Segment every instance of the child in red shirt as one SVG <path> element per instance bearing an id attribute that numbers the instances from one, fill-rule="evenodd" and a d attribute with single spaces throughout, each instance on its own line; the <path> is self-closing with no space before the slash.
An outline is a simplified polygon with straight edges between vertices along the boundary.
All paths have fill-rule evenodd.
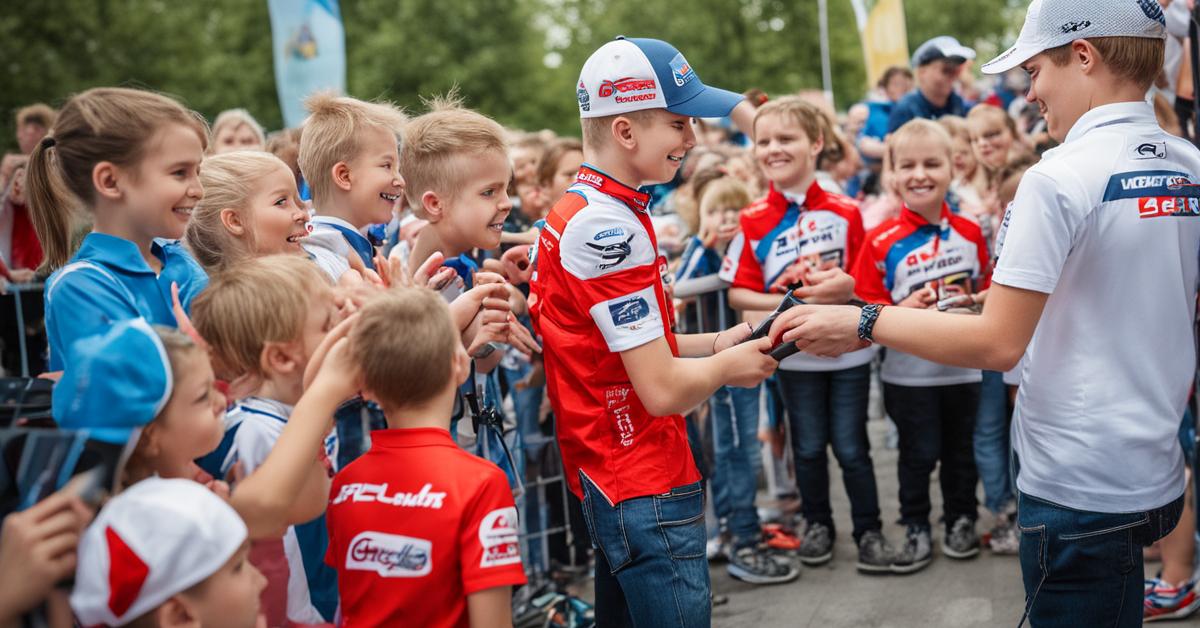
<path id="1" fill-rule="evenodd" d="M 373 431 L 371 449 L 339 472 L 333 481 L 326 517 L 330 540 L 326 562 L 336 568 L 345 626 L 479 626 L 481 617 L 495 626 L 511 626 L 511 586 L 526 583 L 520 556 L 516 508 L 504 473 L 494 464 L 457 448 L 448 430 L 457 390 L 469 373 L 469 361 L 446 305 L 437 294 L 424 288 L 387 291 L 364 307 L 344 349 L 361 371 L 346 377 L 357 381 L 365 398 L 378 403 L 386 415 L 389 429 Z"/>

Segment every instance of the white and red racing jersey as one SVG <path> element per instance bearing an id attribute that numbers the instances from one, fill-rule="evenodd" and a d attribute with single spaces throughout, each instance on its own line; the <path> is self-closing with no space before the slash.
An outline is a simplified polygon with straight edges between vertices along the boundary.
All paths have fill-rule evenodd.
<path id="1" fill-rule="evenodd" d="M 465 596 L 487 589 L 526 583 L 519 548 L 517 511 L 505 474 L 493 463 L 465 452 L 456 445 L 446 428 L 381 429 L 371 433 L 371 450 L 342 469 L 333 479 L 326 516 L 329 538 L 326 562 L 337 569 L 344 626 L 422 626 L 467 628 L 470 624 Z"/>
<path id="2" fill-rule="evenodd" d="M 647 210 L 648 196 L 585 164 L 567 193 L 551 210 L 539 238 L 538 267 L 531 284 L 536 298 L 531 308 L 536 331 L 542 336 L 547 390 L 557 421 L 559 441 L 567 482 L 574 494 L 581 495 L 579 473 L 585 473 L 611 503 L 664 492 L 700 480 L 690 452 L 682 416 L 656 417 L 647 412 L 634 390 L 619 353 L 665 337 L 674 355 L 679 355 L 672 327 L 673 307 L 665 294 L 655 236 Z"/>
<path id="3" fill-rule="evenodd" d="M 905 206 L 899 215 L 882 223 L 867 234 L 866 243 L 851 271 L 856 281 L 855 294 L 871 303 L 897 304 L 917 290 L 928 286 L 937 290 L 940 298 L 976 293 L 988 288 L 990 281 L 989 249 L 978 224 L 967 218 L 952 213 L 944 202 L 939 224 L 933 224 Z M 941 365 L 888 348 L 881 371 L 881 379 L 887 383 L 906 386 L 935 386 L 979 382 L 982 378 L 979 370 Z"/>
<path id="4" fill-rule="evenodd" d="M 798 283 L 802 268 L 827 268 L 832 265 L 848 271 L 862 245 L 865 235 L 860 209 L 854 199 L 826 191 L 814 180 L 803 196 L 782 192 L 772 184 L 767 195 L 742 210 L 740 217 L 741 231 L 729 244 L 720 274 L 721 278 L 731 283 L 732 287 L 782 295 L 793 284 Z M 868 348 L 845 354 L 836 358 L 827 358 L 798 353 L 782 361 L 779 368 L 791 371 L 830 371 L 856 367 L 869 362 L 874 354 L 874 349 Z"/>

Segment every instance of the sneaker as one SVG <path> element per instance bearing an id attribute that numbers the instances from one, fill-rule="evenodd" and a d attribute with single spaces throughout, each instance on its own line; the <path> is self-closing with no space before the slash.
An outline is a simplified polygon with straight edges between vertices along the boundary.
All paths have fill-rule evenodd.
<path id="1" fill-rule="evenodd" d="M 801 543 L 798 553 L 800 561 L 807 566 L 819 566 L 829 562 L 832 558 L 833 550 L 833 543 L 832 530 L 824 524 L 809 522 Z"/>
<path id="2" fill-rule="evenodd" d="M 1003 514 L 997 517 L 996 525 L 989 531 L 987 545 L 994 554 L 1003 555 L 1015 555 L 1019 553 L 1020 537 L 1014 515 Z"/>
<path id="3" fill-rule="evenodd" d="M 706 541 L 706 553 L 708 561 L 713 562 L 723 562 L 729 560 L 732 553 L 731 543 L 728 535 L 722 533 Z"/>
<path id="4" fill-rule="evenodd" d="M 919 526 L 909 525 L 906 532 L 906 538 L 903 546 L 897 551 L 890 568 L 892 573 L 901 574 L 909 574 L 914 573 L 928 566 L 932 559 L 932 542 L 930 528 Z"/>
<path id="5" fill-rule="evenodd" d="M 795 535 L 795 533 L 779 524 L 766 524 L 762 526 L 763 540 L 767 547 L 774 551 L 783 553 L 796 554 L 802 545 L 801 539 Z"/>
<path id="6" fill-rule="evenodd" d="M 789 562 L 775 560 L 764 548 L 755 546 L 748 546 L 737 550 L 733 554 L 727 567 L 727 571 L 731 577 L 751 584 L 775 584 L 789 582 L 798 578 L 800 574 L 799 569 Z"/>
<path id="7" fill-rule="evenodd" d="M 959 559 L 968 559 L 977 556 L 980 552 L 981 544 L 979 536 L 975 529 L 975 520 L 965 516 L 960 516 L 955 520 L 953 525 L 947 530 L 942 542 L 942 553 L 950 558 Z"/>
<path id="8" fill-rule="evenodd" d="M 1177 587 L 1156 579 L 1153 586 L 1146 591 L 1144 599 L 1143 617 L 1145 622 L 1175 619 L 1181 619 L 1191 616 L 1200 606 L 1200 598 L 1195 590 L 1196 580 L 1190 580 Z"/>
<path id="9" fill-rule="evenodd" d="M 858 560 L 856 566 L 859 571 L 865 573 L 890 573 L 894 558 L 894 550 L 879 530 L 871 530 L 864 533 L 858 543 Z"/>

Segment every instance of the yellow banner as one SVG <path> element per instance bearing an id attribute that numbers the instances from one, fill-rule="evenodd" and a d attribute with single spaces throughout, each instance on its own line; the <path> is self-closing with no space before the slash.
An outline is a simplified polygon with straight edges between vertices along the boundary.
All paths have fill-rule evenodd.
<path id="1" fill-rule="evenodd" d="M 866 76 L 869 84 L 874 84 L 888 67 L 895 65 L 907 67 L 910 60 L 907 40 L 905 19 L 902 0 L 880 0 L 870 9 L 865 21 L 860 27 L 860 34 L 862 39 L 866 65 Z"/>

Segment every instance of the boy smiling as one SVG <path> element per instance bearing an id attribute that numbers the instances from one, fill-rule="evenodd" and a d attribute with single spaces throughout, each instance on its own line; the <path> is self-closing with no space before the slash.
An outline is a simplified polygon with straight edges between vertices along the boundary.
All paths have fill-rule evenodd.
<path id="1" fill-rule="evenodd" d="M 870 341 L 943 364 L 1005 371 L 1026 356 L 1012 429 L 1019 498 L 1020 555 L 1030 622 L 1035 626 L 1141 625 L 1142 548 L 1168 533 L 1179 520 L 1185 487 L 1183 456 L 1176 437 L 1195 367 L 1194 332 L 1200 228 L 1192 184 L 1200 178 L 1200 155 L 1194 146 L 1161 130 L 1144 96 L 1163 63 L 1164 15 L 1156 0 L 1033 0 L 1016 46 L 982 67 L 991 74 L 1021 66 L 1031 77 L 1027 100 L 1040 106 L 1052 138 L 1064 142 L 1024 175 L 997 239 L 998 261 L 982 316 L 960 316 L 903 308 L 798 307 L 778 319 L 772 333 L 818 354 L 836 354 Z"/>

